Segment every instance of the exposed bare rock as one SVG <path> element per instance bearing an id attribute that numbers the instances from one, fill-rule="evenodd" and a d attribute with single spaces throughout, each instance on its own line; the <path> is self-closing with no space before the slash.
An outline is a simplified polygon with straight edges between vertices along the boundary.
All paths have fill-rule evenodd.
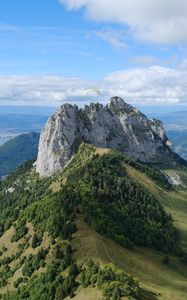
<path id="1" fill-rule="evenodd" d="M 168 170 L 163 172 L 166 177 L 167 178 L 169 183 L 173 186 L 176 187 L 180 186 L 184 186 L 184 182 L 183 184 L 181 177 L 177 172 L 177 171 L 172 170 Z"/>
<path id="2" fill-rule="evenodd" d="M 145 162 L 156 162 L 169 161 L 173 160 L 175 155 L 171 150 L 163 125 L 159 120 L 150 120 L 138 110 L 125 102 L 122 98 L 116 97 L 112 97 L 108 105 L 96 104 L 85 105 L 84 109 L 79 109 L 76 105 L 64 104 L 60 108 L 48 121 L 41 134 L 39 146 L 39 151 L 36 166 L 36 170 L 42 176 L 48 176 L 62 169 L 76 151 L 81 142 L 89 143 L 98 147 L 115 149 L 128 154 L 135 159 Z"/>

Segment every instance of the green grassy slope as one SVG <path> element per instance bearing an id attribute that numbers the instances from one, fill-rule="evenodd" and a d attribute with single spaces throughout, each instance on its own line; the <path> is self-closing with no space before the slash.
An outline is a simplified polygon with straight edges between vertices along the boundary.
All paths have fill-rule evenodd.
<path id="1" fill-rule="evenodd" d="M 75 259 L 82 262 L 92 257 L 100 261 L 101 264 L 106 264 L 111 263 L 131 274 L 139 280 L 141 288 L 144 290 L 144 295 L 143 299 L 157 299 L 168 300 L 172 299 L 181 300 L 185 299 L 187 290 L 186 287 L 187 273 L 186 266 L 179 261 L 176 257 L 170 255 L 170 263 L 168 267 L 162 263 L 164 253 L 143 247 L 137 247 L 133 250 L 129 250 L 102 236 L 97 233 L 81 219 L 76 223 L 79 230 L 74 234 L 73 245 Z"/>
<path id="2" fill-rule="evenodd" d="M 8 174 L 13 171 L 20 165 L 27 161 L 36 157 L 37 155 L 39 139 L 39 133 L 30 133 L 28 134 L 24 134 L 16 137 L 5 143 L 4 145 L 0 146 L 0 177 Z"/>
<path id="3" fill-rule="evenodd" d="M 0 292 L 4 300 L 19 300 L 23 299 L 36 300 L 57 300 L 73 298 L 77 300 L 107 299 L 185 300 L 187 273 L 186 265 L 181 261 L 181 249 L 187 250 L 187 188 L 173 190 L 158 171 L 137 163 L 119 153 L 105 149 L 99 149 L 86 145 L 82 145 L 79 151 L 63 171 L 50 178 L 40 179 L 33 169 L 31 163 L 18 170 L 0 184 Z M 181 171 L 185 178 L 186 174 L 185 169 Z"/>
<path id="4" fill-rule="evenodd" d="M 160 299 L 169 300 L 171 299 L 182 300 L 186 298 L 187 288 L 186 289 L 187 271 L 186 266 L 179 261 L 175 256 L 170 255 L 170 264 L 167 266 L 162 263 L 163 257 L 164 256 L 162 252 L 151 249 L 137 247 L 131 251 L 120 246 L 114 242 L 98 234 L 81 219 L 78 222 L 78 227 L 79 229 L 74 238 L 74 245 L 76 258 L 81 260 L 90 257 L 99 258 L 101 262 L 114 264 L 130 273 L 140 281 L 142 288 L 152 292 L 156 295 L 148 295 L 148 299 Z M 172 216 L 174 218 L 175 224 L 181 237 L 181 242 L 184 249 L 187 249 L 187 190 L 186 188 L 174 191 L 169 191 L 160 187 L 149 177 L 144 173 L 140 172 L 136 169 L 126 164 L 126 168 L 130 176 L 151 191 L 165 208 Z"/>
<path id="5" fill-rule="evenodd" d="M 155 195 L 158 200 L 163 205 L 167 212 L 171 214 L 174 220 L 175 224 L 175 225 L 178 229 L 181 238 L 181 242 L 185 250 L 187 250 L 187 195 L 187 189 L 186 187 L 179 189 L 181 188 L 174 190 L 166 190 L 156 185 L 154 181 L 153 181 L 144 174 L 136 170 L 129 166 L 126 166 L 130 175 L 147 188 Z M 179 173 L 182 177 L 183 175 L 183 180 L 186 184 L 185 177 L 187 177 L 186 171 L 180 171 Z"/>

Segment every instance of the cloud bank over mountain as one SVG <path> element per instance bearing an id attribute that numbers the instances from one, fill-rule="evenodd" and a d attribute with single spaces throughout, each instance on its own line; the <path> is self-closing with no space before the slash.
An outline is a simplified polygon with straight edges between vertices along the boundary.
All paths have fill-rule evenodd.
<path id="1" fill-rule="evenodd" d="M 80 78 L 68 77 L 57 75 L 29 76 L 0 76 L 0 104 L 13 104 L 54 105 L 59 105 L 68 100 L 79 104 L 83 104 L 92 101 L 96 101 L 97 99 L 105 101 L 110 97 L 116 95 L 126 98 L 131 103 L 135 103 L 144 104 L 153 103 L 157 104 L 162 103 L 169 103 L 173 104 L 178 103 L 187 103 L 187 71 L 182 69 L 174 69 L 157 66 L 150 67 L 129 69 L 113 72 L 107 75 L 102 79 L 97 81 L 85 80 Z"/>

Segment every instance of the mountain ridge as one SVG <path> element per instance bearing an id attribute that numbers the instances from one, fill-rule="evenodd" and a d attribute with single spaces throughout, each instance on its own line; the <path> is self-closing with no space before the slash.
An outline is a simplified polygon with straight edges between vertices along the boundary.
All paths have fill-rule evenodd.
<path id="1" fill-rule="evenodd" d="M 92 104 L 83 110 L 68 104 L 63 105 L 57 113 L 49 119 L 40 142 L 46 146 L 44 153 L 45 157 L 43 163 L 50 160 L 51 165 L 56 158 L 60 166 L 53 171 L 50 176 L 41 176 L 37 169 L 38 162 L 30 161 L 19 168 L 0 183 L 0 254 L 0 297 L 4 300 L 60 300 L 64 299 L 87 300 L 97 299 L 114 300 L 126 299 L 143 300 L 184 300 L 187 291 L 186 287 L 187 239 L 186 231 L 187 197 L 187 169 L 180 159 L 170 148 L 162 123 L 157 120 L 148 120 L 145 115 L 126 103 L 120 98 L 114 97 L 107 106 Z M 133 143 L 134 152 L 139 144 L 145 149 L 145 156 L 150 148 L 149 143 L 159 151 L 160 165 L 166 158 L 171 161 L 170 168 L 164 170 L 154 167 L 157 161 L 137 160 L 138 148 L 135 156 L 129 154 L 125 147 L 116 147 L 118 139 L 124 140 L 123 131 L 117 131 L 126 128 L 126 134 Z M 185 184 L 176 189 L 168 180 L 164 172 L 169 176 L 176 173 Z M 116 134 L 107 145 L 106 133 L 111 131 L 104 125 L 112 126 Z M 87 130 L 88 136 L 82 135 Z M 133 124 L 138 125 L 135 131 Z M 72 126 L 75 130 L 72 135 Z M 70 138 L 71 144 L 67 145 Z"/>
<path id="2" fill-rule="evenodd" d="M 76 105 L 66 104 L 62 105 L 58 111 L 54 115 L 50 117 L 41 133 L 39 145 L 39 150 L 36 165 L 37 172 L 42 176 L 49 176 L 62 169 L 68 162 L 76 151 L 81 142 L 85 142 L 101 148 L 110 148 L 127 154 L 136 160 L 147 162 L 158 163 L 162 162 L 176 165 L 178 162 L 182 162 L 181 158 L 171 150 L 171 144 L 167 137 L 165 130 L 161 121 L 154 119 L 150 120 L 142 113 L 137 109 L 128 104 L 120 97 L 112 97 L 106 107 L 99 103 L 87 105 L 83 108 L 79 109 Z"/>
<path id="3" fill-rule="evenodd" d="M 64 169 L 50 177 L 40 178 L 36 172 L 32 161 L 19 169 L 2 182 L 0 188 L 0 243 L 2 247 L 0 254 L 0 290 L 3 300 L 20 300 L 24 299 L 33 300 L 43 299 L 56 300 L 69 299 L 68 295 L 77 299 L 100 299 L 123 299 L 150 300 L 157 299 L 170 300 L 172 296 L 176 300 L 185 299 L 186 268 L 184 264 L 186 260 L 185 253 L 187 243 L 185 230 L 187 206 L 185 195 L 187 191 L 176 191 L 168 186 L 166 180 L 159 171 L 133 160 L 129 157 L 115 150 L 99 148 L 86 144 L 82 144 L 77 152 L 69 163 Z"/>
<path id="4" fill-rule="evenodd" d="M 31 132 L 25 134 L 19 135 L 11 139 L 0 146 L 0 178 L 9 174 L 22 164 L 27 161 L 33 159 L 37 157 L 39 139 L 40 133 Z"/>

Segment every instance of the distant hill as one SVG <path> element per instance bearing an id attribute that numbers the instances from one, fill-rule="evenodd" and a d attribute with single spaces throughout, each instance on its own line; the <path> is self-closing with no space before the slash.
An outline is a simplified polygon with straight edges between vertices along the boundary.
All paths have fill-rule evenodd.
<path id="1" fill-rule="evenodd" d="M 42 115 L 22 114 L 17 114 L 15 109 L 15 113 L 12 113 L 12 110 L 10 114 L 4 114 L 0 113 L 0 145 L 4 144 L 7 141 L 17 136 L 22 134 L 26 134 L 30 132 L 35 132 L 39 133 L 44 126 L 49 116 L 45 115 L 40 116 Z"/>
<path id="2" fill-rule="evenodd" d="M 162 121 L 167 131 L 168 130 L 177 130 L 175 131 L 187 130 L 187 111 L 180 111 L 171 113 L 168 114 L 156 116 L 159 117 Z"/>
<path id="3" fill-rule="evenodd" d="M 173 147 L 174 151 L 178 154 L 183 158 L 187 160 L 187 130 L 180 131 L 174 130 L 170 130 L 172 131 L 168 131 L 168 136 L 172 142 L 173 143 Z"/>
<path id="4" fill-rule="evenodd" d="M 154 117 L 159 118 L 163 123 L 167 133 L 168 138 L 172 141 L 173 149 L 175 152 L 183 158 L 187 160 L 187 111 L 175 111 L 177 112 L 172 112 L 164 114 L 154 114 Z M 153 117 L 153 113 L 148 116 Z"/>
<path id="5" fill-rule="evenodd" d="M 4 145 L 0 146 L 0 177 L 1 177 L 8 174 L 14 170 L 20 165 L 26 161 L 35 158 L 37 155 L 39 139 L 40 134 L 38 133 L 30 132 L 32 133 L 24 134 L 20 135 L 12 139 L 4 144 Z"/>

